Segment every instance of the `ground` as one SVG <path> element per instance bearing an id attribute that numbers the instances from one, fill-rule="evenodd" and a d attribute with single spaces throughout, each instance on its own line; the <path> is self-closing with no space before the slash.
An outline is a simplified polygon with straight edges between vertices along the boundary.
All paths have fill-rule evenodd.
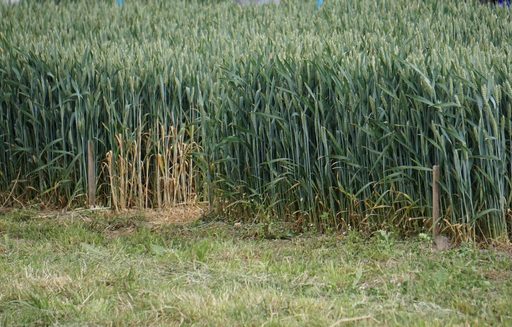
<path id="1" fill-rule="evenodd" d="M 354 231 L 344 234 L 288 234 L 285 227 L 264 226 L 274 237 L 261 233 L 262 227 L 256 224 L 243 224 L 209 220 L 202 216 L 202 207 L 181 207 L 166 211 L 131 211 L 119 212 L 95 210 L 39 212 L 23 210 L 0 210 L 0 325 L 11 326 L 84 325 L 105 326 L 336 326 L 344 325 L 427 326 L 512 325 L 512 259 L 507 248 L 490 248 L 468 243 L 459 244 L 444 251 L 435 250 L 427 234 L 403 239 L 389 231 L 380 231 L 371 235 L 363 235 Z"/>

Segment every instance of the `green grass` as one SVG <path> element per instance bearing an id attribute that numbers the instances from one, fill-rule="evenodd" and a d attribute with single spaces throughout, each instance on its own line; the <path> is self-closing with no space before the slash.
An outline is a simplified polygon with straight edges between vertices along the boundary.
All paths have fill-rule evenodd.
<path id="1" fill-rule="evenodd" d="M 353 231 L 345 235 L 292 235 L 285 226 L 280 229 L 274 227 L 274 238 L 265 237 L 258 226 L 222 223 L 202 220 L 180 225 L 156 225 L 142 215 L 133 216 L 87 212 L 46 215 L 25 211 L 0 212 L 0 326 L 86 325 L 149 326 L 193 325 L 198 326 L 323 326 L 352 324 L 359 325 L 439 326 L 454 325 L 503 325 L 512 323 L 512 262 L 506 249 L 486 249 L 464 244 L 444 252 L 434 252 L 427 237 L 399 239 L 391 232 L 381 232 L 366 237 Z"/>

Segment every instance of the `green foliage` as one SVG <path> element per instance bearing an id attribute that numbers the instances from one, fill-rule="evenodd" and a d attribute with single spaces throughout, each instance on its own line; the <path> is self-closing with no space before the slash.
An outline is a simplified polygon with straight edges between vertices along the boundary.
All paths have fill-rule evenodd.
<path id="1" fill-rule="evenodd" d="M 220 2 L 150 0 L 125 3 L 122 8 L 103 1 L 24 2 L 17 6 L 0 6 L 0 185 L 2 203 L 13 205 L 30 201 L 55 205 L 85 205 L 87 198 L 87 140 L 94 142 L 98 203 L 120 209 L 128 207 L 167 207 L 184 202 L 208 200 L 218 213 L 251 222 L 263 206 L 272 220 L 293 221 L 304 230 L 329 231 L 355 229 L 374 231 L 394 226 L 405 232 L 423 232 L 430 225 L 432 164 L 441 165 L 441 208 L 446 232 L 467 241 L 479 237 L 508 238 L 510 226 L 512 155 L 512 92 L 510 52 L 510 11 L 500 7 L 478 5 L 476 1 L 331 1 L 315 12 L 313 2 L 285 2 L 278 6 L 238 6 L 228 1 Z M 253 200 L 256 212 L 243 211 Z"/>

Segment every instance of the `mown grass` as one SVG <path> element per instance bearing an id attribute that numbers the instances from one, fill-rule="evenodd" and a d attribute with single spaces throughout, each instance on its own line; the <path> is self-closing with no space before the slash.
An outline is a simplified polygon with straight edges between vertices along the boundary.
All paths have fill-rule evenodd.
<path id="1" fill-rule="evenodd" d="M 406 325 L 421 326 L 512 324 L 512 262 L 506 249 L 489 249 L 463 244 L 444 252 L 434 252 L 426 236 L 403 240 L 384 230 L 368 237 L 353 231 L 345 235 L 294 235 L 285 228 L 274 229 L 273 238 L 266 238 L 258 226 L 233 224 L 202 220 L 180 225 L 156 225 L 143 215 L 112 214 L 87 212 L 42 217 L 37 212 L 12 211 L 0 213 L 0 325 L 13 326 L 78 325 L 149 326 L 193 325 L 198 326 L 261 326 Z"/>

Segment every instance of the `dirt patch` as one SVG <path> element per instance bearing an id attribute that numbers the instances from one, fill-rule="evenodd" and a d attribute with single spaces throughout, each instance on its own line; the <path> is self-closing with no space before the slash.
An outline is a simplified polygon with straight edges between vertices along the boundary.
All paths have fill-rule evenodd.
<path id="1" fill-rule="evenodd" d="M 15 213 L 20 216 L 19 220 L 31 220 L 35 219 L 48 220 L 57 220 L 66 223 L 73 221 L 91 221 L 95 219 L 95 216 L 103 216 L 107 218 L 123 217 L 126 219 L 143 220 L 151 225 L 158 226 L 166 224 L 180 224 L 194 221 L 200 218 L 207 212 L 208 208 L 206 204 L 185 204 L 166 209 L 135 209 L 116 211 L 106 208 L 67 210 L 47 210 L 41 211 L 0 208 L 0 214 Z"/>
<path id="2" fill-rule="evenodd" d="M 149 223 L 157 226 L 165 224 L 171 224 L 175 223 L 179 224 L 194 221 L 202 217 L 207 211 L 207 206 L 197 205 L 184 205 L 178 206 L 165 210 L 158 210 L 144 211 L 143 214 L 148 220 Z"/>
<path id="3" fill-rule="evenodd" d="M 142 219 L 152 226 L 159 226 L 167 224 L 181 224 L 194 221 L 202 217 L 208 208 L 202 205 L 180 205 L 178 206 L 166 209 L 136 209 L 119 211 L 107 210 L 95 210 L 96 213 L 107 216 L 122 216 L 128 220 L 133 217 L 135 221 Z"/>

